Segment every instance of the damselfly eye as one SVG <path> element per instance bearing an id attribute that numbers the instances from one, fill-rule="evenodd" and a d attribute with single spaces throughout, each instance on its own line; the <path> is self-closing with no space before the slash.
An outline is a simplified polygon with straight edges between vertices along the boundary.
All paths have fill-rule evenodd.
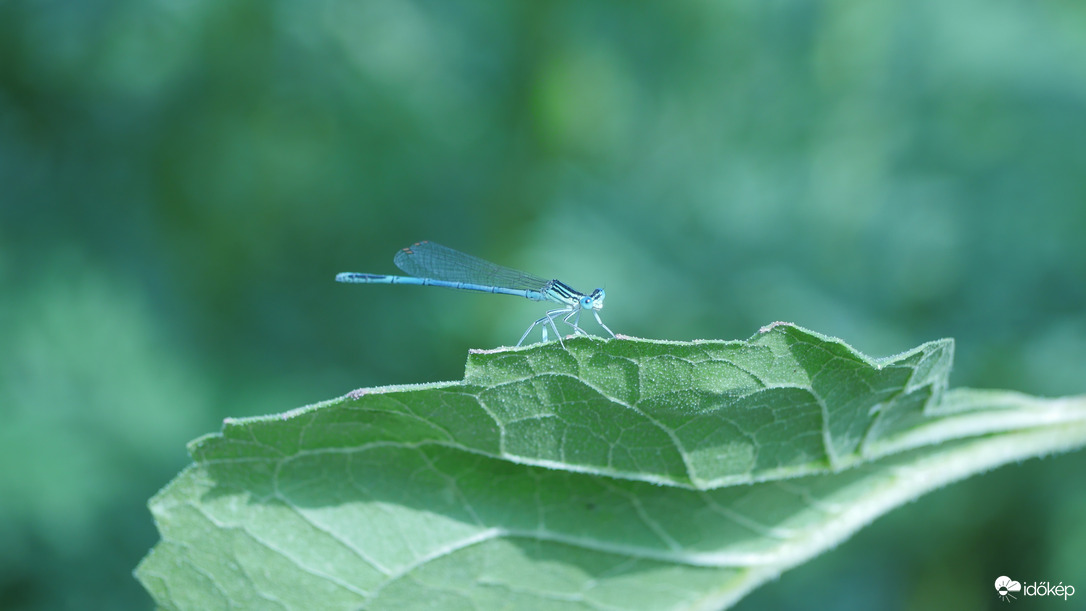
<path id="1" fill-rule="evenodd" d="M 592 298 L 588 296 L 586 296 L 581 299 L 581 306 L 584 308 L 591 308 L 592 306 Z"/>

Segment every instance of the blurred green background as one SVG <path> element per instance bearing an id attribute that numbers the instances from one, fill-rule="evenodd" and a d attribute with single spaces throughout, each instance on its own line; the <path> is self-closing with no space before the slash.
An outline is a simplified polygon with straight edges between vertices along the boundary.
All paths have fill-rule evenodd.
<path id="1" fill-rule="evenodd" d="M 145 609 L 151 602 L 129 573 L 158 538 L 144 502 L 188 462 L 184 443 L 219 428 L 222 418 L 274 413 L 343 394 L 359 386 L 458 379 L 468 349 L 512 344 L 542 307 L 523 300 L 426 289 L 335 284 L 337 271 L 392 272 L 395 251 L 425 238 L 608 295 L 603 318 L 617 333 L 654 338 L 747 338 L 768 321 L 785 320 L 840 337 L 869 354 L 885 356 L 946 335 L 959 340 L 953 385 L 1009 388 L 1047 396 L 1086 392 L 1086 3 L 955 0 L 706 2 L 576 2 L 165 0 L 16 1 L 0 5 L 0 609 Z M 866 609 L 997 608 L 995 577 L 1070 583 L 1086 594 L 1085 460 L 1080 453 L 1001 469 L 901 508 L 846 544 L 754 593 L 740 609 Z"/>

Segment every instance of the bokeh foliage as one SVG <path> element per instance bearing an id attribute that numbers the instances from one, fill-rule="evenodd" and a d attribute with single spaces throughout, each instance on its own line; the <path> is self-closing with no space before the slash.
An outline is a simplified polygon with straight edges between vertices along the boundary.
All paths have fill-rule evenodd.
<path id="1" fill-rule="evenodd" d="M 769 320 L 787 320 L 843 338 L 867 353 L 883 356 L 944 335 L 958 339 L 953 385 L 1009 388 L 1042 395 L 1081 393 L 1086 355 L 1086 171 L 1086 5 L 1071 2 L 987 3 L 972 0 L 864 2 L 503 3 L 318 0 L 312 3 L 104 0 L 0 3 L 0 419 L 0 608 L 143 608 L 149 601 L 128 573 L 156 538 L 143 502 L 187 461 L 183 443 L 218 426 L 219 418 L 276 412 L 374 384 L 459 379 L 466 349 L 514 342 L 539 307 L 515 300 L 404 287 L 352 287 L 331 282 L 339 271 L 392 272 L 391 254 L 413 240 L 429 239 L 589 289 L 602 284 L 609 292 L 604 318 L 617 333 L 660 338 L 746 338 Z M 750 605 L 916 608 L 989 605 L 990 581 L 1009 573 L 1056 581 L 1084 573 L 1086 495 L 1068 482 L 1084 463 L 1075 456 L 1003 470 L 905 508 L 844 547 L 748 599 Z"/>

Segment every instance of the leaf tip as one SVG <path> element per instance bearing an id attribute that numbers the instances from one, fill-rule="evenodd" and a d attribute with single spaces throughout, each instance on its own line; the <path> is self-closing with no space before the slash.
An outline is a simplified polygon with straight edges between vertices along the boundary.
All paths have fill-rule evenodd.
<path id="1" fill-rule="evenodd" d="M 783 321 L 774 321 L 759 328 L 758 334 L 764 334 L 769 332 L 776 328 L 781 326 L 796 327 L 794 323 Z"/>

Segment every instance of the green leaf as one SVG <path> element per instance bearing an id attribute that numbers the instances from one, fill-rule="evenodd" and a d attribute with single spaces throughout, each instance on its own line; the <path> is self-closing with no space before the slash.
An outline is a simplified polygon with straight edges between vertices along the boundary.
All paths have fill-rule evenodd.
<path id="1" fill-rule="evenodd" d="M 399 609 L 424 607 L 446 609 L 709 609 L 727 606 L 761 583 L 840 542 L 880 514 L 945 484 L 1014 460 L 1086 446 L 1086 397 L 1045 401 L 1006 391 L 946 390 L 954 342 L 942 339 L 890 358 L 870 359 L 840 341 L 780 323 L 743 342 L 702 341 L 689 343 L 581 338 L 524 348 L 471 353 L 464 382 L 368 389 L 286 414 L 227 422 L 222 433 L 201 438 L 189 446 L 195 462 L 149 503 L 163 539 L 140 564 L 136 575 L 163 608 Z"/>

